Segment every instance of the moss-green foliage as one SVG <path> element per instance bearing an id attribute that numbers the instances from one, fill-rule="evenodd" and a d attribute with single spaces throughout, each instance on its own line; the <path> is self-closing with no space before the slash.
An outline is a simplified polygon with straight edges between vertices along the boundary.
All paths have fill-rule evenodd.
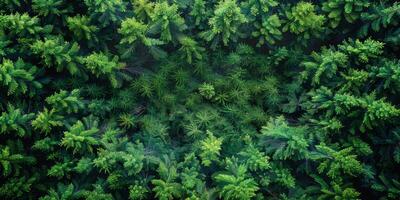
<path id="1" fill-rule="evenodd" d="M 400 37 L 400 3 L 393 0 L 370 1 L 364 0 L 279 1 L 275 0 L 48 0 L 0 0 L 0 199 L 89 199 L 98 200 L 185 199 L 192 200 L 215 199 L 238 200 L 256 199 L 287 200 L 329 199 L 345 200 L 368 199 L 400 199 Z"/>

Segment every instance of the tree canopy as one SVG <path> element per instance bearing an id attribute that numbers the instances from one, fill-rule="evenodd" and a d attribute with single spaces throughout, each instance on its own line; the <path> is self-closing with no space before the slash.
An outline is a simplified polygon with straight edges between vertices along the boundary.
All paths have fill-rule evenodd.
<path id="1" fill-rule="evenodd" d="M 29 0 L 0 0 L 0 199 L 76 200 L 80 199 L 97 200 L 147 199 L 224 200 L 317 200 L 400 199 L 400 3 L 393 0 L 281 0 Z"/>

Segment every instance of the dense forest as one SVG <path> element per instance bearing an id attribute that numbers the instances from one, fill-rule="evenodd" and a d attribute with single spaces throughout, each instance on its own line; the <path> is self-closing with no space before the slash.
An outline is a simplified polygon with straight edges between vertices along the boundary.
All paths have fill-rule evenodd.
<path id="1" fill-rule="evenodd" d="M 144 199 L 227 200 L 311 200 L 400 199 L 400 3 L 392 0 L 166 0 L 0 0 L 0 199 L 73 200 L 77 199 L 100 200 Z"/>

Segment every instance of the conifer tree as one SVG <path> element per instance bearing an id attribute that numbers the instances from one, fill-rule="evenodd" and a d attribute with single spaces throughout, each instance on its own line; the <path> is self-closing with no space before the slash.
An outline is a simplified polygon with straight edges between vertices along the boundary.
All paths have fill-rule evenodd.
<path id="1" fill-rule="evenodd" d="M 224 199 L 230 200 L 239 199 L 250 199 L 255 196 L 255 192 L 259 189 L 256 182 L 251 178 L 247 178 L 246 175 L 247 170 L 245 166 L 237 163 L 237 160 L 234 158 L 226 160 L 226 168 L 228 173 L 221 173 L 216 175 L 215 178 L 218 183 L 221 184 L 221 191 L 220 196 Z"/>
<path id="2" fill-rule="evenodd" d="M 26 114 L 19 108 L 14 107 L 11 103 L 7 105 L 7 110 L 3 112 L 2 113 L 0 117 L 0 133 L 3 134 L 11 134 L 11 133 L 15 134 L 20 137 L 23 137 L 30 132 L 30 129 L 28 129 L 29 124 L 28 124 L 30 120 L 34 117 L 34 113 L 28 113 Z"/>
<path id="3" fill-rule="evenodd" d="M 2 64 L 0 64 L 0 77 L 1 85 L 7 89 L 7 95 L 18 94 L 25 94 L 28 92 L 29 96 L 35 94 L 34 90 L 42 88 L 42 84 L 38 81 L 35 80 L 38 70 L 36 67 L 23 62 L 22 59 L 18 59 L 16 62 L 6 59 L 4 59 Z"/>
<path id="4" fill-rule="evenodd" d="M 237 41 L 237 40 L 241 34 L 241 25 L 247 22 L 246 18 L 242 13 L 235 0 L 223 0 L 225 1 L 220 1 L 216 8 L 215 7 L 214 16 L 210 18 L 209 23 L 211 30 L 205 31 L 200 35 L 207 41 L 213 41 L 213 44 L 219 43 L 221 40 L 225 46 L 231 41 Z"/>
<path id="5" fill-rule="evenodd" d="M 32 52 L 37 55 L 39 55 L 42 60 L 43 64 L 48 67 L 55 67 L 58 72 L 62 71 L 65 67 L 72 75 L 79 74 L 79 69 L 76 60 L 80 46 L 76 43 L 71 44 L 68 42 L 64 41 L 62 37 L 52 37 L 50 38 L 45 38 L 44 41 L 38 40 L 31 45 Z"/>
<path id="6" fill-rule="evenodd" d="M 70 92 L 64 91 L 66 90 L 61 90 L 46 98 L 46 102 L 52 106 L 56 111 L 69 113 L 76 112 L 80 111 L 78 110 L 84 108 L 84 103 L 82 102 L 82 98 L 80 97 L 80 93 L 79 89 L 75 89 Z"/>
<path id="7" fill-rule="evenodd" d="M 96 35 L 95 35 L 99 28 L 95 26 L 90 24 L 90 18 L 86 16 L 82 15 L 75 15 L 77 16 L 67 18 L 67 22 L 69 30 L 72 31 L 75 36 L 79 39 L 84 39 L 88 41 L 92 40 L 97 41 L 98 39 Z"/>
<path id="8" fill-rule="evenodd" d="M 221 138 L 217 138 L 209 131 L 207 131 L 208 137 L 209 138 L 207 138 L 201 142 L 201 148 L 202 152 L 201 152 L 200 156 L 202 159 L 202 163 L 206 166 L 210 166 L 212 162 L 217 160 L 220 153 L 221 148 L 222 140 Z"/>
<path id="9" fill-rule="evenodd" d="M 160 40 L 167 42 L 177 39 L 183 30 L 186 29 L 185 21 L 180 15 L 176 4 L 170 5 L 166 2 L 160 2 L 155 4 L 153 12 L 150 16 L 152 23 L 151 22 L 150 33 L 156 34 L 160 34 Z"/>
<path id="10" fill-rule="evenodd" d="M 39 130 L 47 134 L 50 132 L 53 127 L 61 126 L 63 125 L 62 120 L 63 120 L 63 116 L 57 114 L 55 109 L 51 109 L 50 111 L 46 108 L 44 108 L 44 109 L 42 112 L 38 113 L 37 117 L 32 121 L 32 126 L 35 130 Z"/>
<path id="11" fill-rule="evenodd" d="M 286 11 L 286 15 L 288 19 L 287 24 L 283 27 L 283 31 L 290 31 L 290 32 L 300 36 L 300 38 L 309 39 L 313 36 L 319 37 L 324 28 L 323 26 L 325 22 L 325 18 L 323 15 L 319 15 L 314 11 L 316 10 L 315 5 L 309 2 L 299 2 L 288 11 Z"/>
<path id="12" fill-rule="evenodd" d="M 339 24 L 343 17 L 346 21 L 350 23 L 354 23 L 360 16 L 363 11 L 370 6 L 369 2 L 364 0 L 358 1 L 354 1 L 332 0 L 328 0 L 328 1 L 322 3 L 322 10 L 328 13 L 328 17 L 330 20 L 330 25 L 332 28 L 336 28 Z"/>

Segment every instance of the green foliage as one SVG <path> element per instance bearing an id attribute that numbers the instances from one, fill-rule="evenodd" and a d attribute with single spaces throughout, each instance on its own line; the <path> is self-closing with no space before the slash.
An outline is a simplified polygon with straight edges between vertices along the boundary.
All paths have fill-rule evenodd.
<path id="1" fill-rule="evenodd" d="M 201 142 L 201 151 L 200 156 L 202 160 L 202 164 L 206 166 L 210 166 L 212 162 L 213 161 L 217 161 L 220 154 L 221 146 L 223 139 L 221 138 L 216 138 L 211 131 L 207 131 L 208 137 L 202 141 Z"/>
<path id="2" fill-rule="evenodd" d="M 93 146 L 97 145 L 99 143 L 98 142 L 94 136 L 96 136 L 94 135 L 100 131 L 97 127 L 97 121 L 92 122 L 87 120 L 92 120 L 87 118 L 84 120 L 85 124 L 80 121 L 78 121 L 73 125 L 70 127 L 68 131 L 64 132 L 64 136 L 61 141 L 61 145 L 65 146 L 68 149 L 72 149 L 74 153 L 87 151 L 91 153 L 93 152 Z"/>
<path id="3" fill-rule="evenodd" d="M 42 112 L 38 113 L 37 117 L 32 121 L 32 127 L 36 130 L 38 130 L 47 134 L 52 130 L 52 128 L 59 126 L 62 126 L 63 124 L 62 119 L 63 121 L 63 116 L 61 115 L 57 115 L 57 114 L 54 108 L 49 111 L 46 107 Z"/>
<path id="4" fill-rule="evenodd" d="M 246 166 L 242 164 L 238 164 L 236 159 L 226 159 L 226 168 L 227 172 L 218 174 L 214 177 L 218 184 L 220 185 L 221 191 L 220 195 L 223 199 L 232 200 L 238 199 L 243 200 L 248 200 L 255 196 L 259 188 L 256 183 L 252 178 L 248 178 Z"/>
<path id="5" fill-rule="evenodd" d="M 360 35 L 365 36 L 369 33 L 369 29 L 371 29 L 376 32 L 380 31 L 381 29 L 386 28 L 389 26 L 396 25 L 398 24 L 399 13 L 398 12 L 400 8 L 400 4 L 397 2 L 395 2 L 390 6 L 384 3 L 376 5 L 373 8 L 370 12 L 365 12 L 361 14 L 361 17 L 365 24 L 364 25 L 359 31 Z"/>
<path id="6" fill-rule="evenodd" d="M 208 13 L 206 7 L 206 2 L 203 0 L 194 0 L 194 4 L 193 4 L 191 12 L 190 11 L 189 15 L 194 17 L 195 19 L 195 25 L 198 26 L 204 21 L 208 18 L 207 17 Z"/>
<path id="7" fill-rule="evenodd" d="M 147 0 L 132 0 L 132 4 L 134 9 L 135 16 L 139 19 L 146 22 L 147 21 L 148 21 L 150 17 L 153 12 L 154 8 L 154 3 Z"/>
<path id="8" fill-rule="evenodd" d="M 95 34 L 98 30 L 97 26 L 91 25 L 90 24 L 90 18 L 86 16 L 76 15 L 77 16 L 67 18 L 67 22 L 69 30 L 79 39 L 84 39 L 89 41 L 93 40 L 96 41 L 98 40 L 96 35 Z"/>
<path id="9" fill-rule="evenodd" d="M 143 166 L 144 153 L 144 149 L 143 145 L 139 143 L 135 144 L 126 142 L 127 138 L 125 138 L 118 140 L 113 139 L 110 141 L 106 141 L 103 143 L 104 147 L 98 149 L 98 154 L 97 158 L 93 160 L 93 165 L 97 168 L 102 172 L 108 173 L 119 170 L 124 170 L 128 175 L 132 175 L 137 174 L 142 170 Z M 115 137 L 115 131 L 109 129 L 104 135 L 110 134 L 110 136 Z"/>
<path id="10" fill-rule="evenodd" d="M 328 0 L 328 1 L 322 3 L 322 10 L 328 13 L 328 17 L 330 20 L 330 25 L 332 28 L 336 28 L 339 24 L 342 19 L 342 16 L 344 16 L 345 20 L 350 23 L 354 23 L 360 16 L 363 11 L 370 6 L 370 5 L 369 1 L 362 0 L 360 1 L 352 0 L 348 1 L 344 0 Z"/>
<path id="11" fill-rule="evenodd" d="M 22 59 L 18 59 L 15 63 L 10 60 L 4 59 L 2 64 L 0 64 L 0 82 L 2 86 L 8 88 L 7 95 L 18 94 L 25 94 L 29 91 L 30 96 L 34 95 L 36 89 L 41 89 L 42 85 L 40 82 L 35 80 L 35 77 L 38 71 L 38 69 L 34 66 L 24 63 Z"/>
<path id="12" fill-rule="evenodd" d="M 147 34 L 149 31 L 148 25 L 141 23 L 143 22 L 138 21 L 134 18 L 128 18 L 121 22 L 121 28 L 117 30 L 122 36 L 120 43 L 128 46 L 125 51 L 122 57 L 126 57 L 132 54 L 135 47 L 141 44 L 147 47 L 152 55 L 157 58 L 164 57 L 165 52 L 158 48 L 157 46 L 164 44 L 164 42 L 160 40 L 153 38 L 148 37 Z"/>
<path id="13" fill-rule="evenodd" d="M 377 176 L 380 178 L 372 185 L 372 189 L 377 190 L 375 191 L 385 192 L 387 196 L 388 199 L 395 199 L 399 197 L 400 195 L 400 183 L 398 180 L 394 179 L 389 179 L 382 174 L 382 175 Z"/>
<path id="14" fill-rule="evenodd" d="M 153 12 L 150 16 L 152 23 L 150 28 L 150 32 L 154 34 L 160 34 L 160 40 L 168 42 L 174 40 L 178 37 L 178 34 L 186 28 L 185 21 L 180 15 L 178 11 L 178 6 L 174 4 L 169 6 L 167 2 L 161 2 L 155 4 Z"/>
<path id="15" fill-rule="evenodd" d="M 305 127 L 289 127 L 282 116 L 275 119 L 271 119 L 266 126 L 262 127 L 261 133 L 262 133 L 260 140 L 261 145 L 265 146 L 267 152 L 271 152 L 274 159 L 283 160 L 291 159 L 294 160 L 303 159 L 308 156 L 308 148 L 310 144 L 310 139 L 306 137 L 306 131 Z"/>
<path id="16" fill-rule="evenodd" d="M 284 27 L 283 26 L 283 31 L 289 31 L 297 35 L 301 38 L 305 39 L 309 39 L 314 36 L 320 36 L 320 34 L 324 29 L 325 17 L 322 15 L 318 15 L 315 11 L 315 5 L 309 2 L 300 2 L 292 7 L 290 11 L 286 11 L 286 15 L 288 19 L 288 21 Z"/>
<path id="17" fill-rule="evenodd" d="M 1 0 L 0 3 L 1 6 L 5 6 L 3 7 L 11 10 L 15 10 L 14 9 L 19 7 L 20 5 L 21 7 L 21 2 L 22 2 L 24 1 L 16 0 Z"/>
<path id="18" fill-rule="evenodd" d="M 398 1 L 336 0 L 311 1 L 243 0 L 90 0 L 76 1 L 54 0 L 0 0 L 0 199 L 87 199 L 91 200 L 154 199 L 185 199 L 189 200 L 212 199 L 259 199 L 316 200 L 400 199 L 400 193 L 400 137 L 400 58 L 399 54 L 400 34 L 400 5 Z"/>
<path id="19" fill-rule="evenodd" d="M 103 24 L 101 25 L 107 25 L 112 22 L 114 22 L 120 19 L 121 15 L 121 13 L 125 11 L 126 7 L 125 3 L 121 0 L 110 1 L 104 0 L 84 0 L 85 5 L 88 7 L 88 10 L 91 15 L 92 18 L 97 20 Z"/>
<path id="20" fill-rule="evenodd" d="M 43 64 L 48 67 L 55 67 L 58 72 L 61 72 L 65 67 L 69 72 L 69 73 L 73 75 L 79 73 L 79 69 L 77 65 L 76 60 L 77 54 L 79 50 L 79 45 L 76 43 L 70 44 L 69 42 L 65 42 L 62 37 L 53 37 L 51 38 L 45 38 L 44 42 L 43 40 L 38 40 L 31 45 L 32 52 L 37 55 L 39 55 L 42 60 Z"/>
<path id="21" fill-rule="evenodd" d="M 384 45 L 382 42 L 376 41 L 369 39 L 366 40 L 362 42 L 358 40 L 355 41 L 351 40 L 347 42 L 346 40 L 343 44 L 344 45 L 339 45 L 339 49 L 346 53 L 346 54 L 357 57 L 356 64 L 357 62 L 364 63 L 368 63 L 369 59 L 377 58 L 382 52 Z"/>
<path id="22" fill-rule="evenodd" d="M 96 184 L 92 186 L 94 189 L 90 191 L 83 191 L 81 196 L 88 200 L 106 200 L 111 199 L 113 198 L 111 194 L 105 192 L 102 186 L 98 184 Z"/>
<path id="23" fill-rule="evenodd" d="M 282 38 L 282 33 L 280 29 L 282 24 L 281 20 L 279 19 L 278 15 L 274 14 L 276 15 L 272 15 L 265 19 L 263 18 L 261 24 L 257 23 L 256 22 L 255 26 L 258 30 L 255 31 L 251 34 L 255 37 L 259 37 L 259 40 L 257 45 L 260 46 L 264 44 L 266 42 L 270 44 L 274 44 L 276 40 L 281 40 Z"/>
<path id="24" fill-rule="evenodd" d="M 203 83 L 199 88 L 199 92 L 204 98 L 208 99 L 212 99 L 215 95 L 215 90 L 213 85 L 207 83 Z"/>
<path id="25" fill-rule="evenodd" d="M 12 154 L 14 153 L 10 151 L 12 150 L 7 146 L 8 147 L 0 147 L 1 153 L 0 157 L 0 161 L 2 168 L 2 172 L 3 176 L 9 176 L 12 172 L 13 170 L 17 175 L 20 170 L 21 170 L 22 166 L 20 165 L 36 163 L 34 162 L 36 161 L 34 157 L 25 156 L 20 154 Z"/>
<path id="26" fill-rule="evenodd" d="M 363 125 L 370 129 L 374 126 L 379 126 L 380 122 L 384 121 L 388 121 L 388 122 L 392 119 L 397 117 L 400 116 L 400 109 L 398 109 L 389 103 L 385 102 L 384 99 L 377 100 L 376 101 L 374 96 L 373 93 L 371 97 L 370 95 L 366 102 L 368 104 L 366 110 L 367 108 L 367 110 L 364 115 L 363 121 Z"/>
<path id="27" fill-rule="evenodd" d="M 110 82 L 113 87 L 118 87 L 120 83 L 119 82 L 117 75 L 117 70 L 123 68 L 124 64 L 118 62 L 118 58 L 119 57 L 115 56 L 112 58 L 101 52 L 99 53 L 93 53 L 87 56 L 80 59 L 80 62 L 85 65 L 86 69 L 90 71 L 91 73 L 97 77 L 104 76 L 108 78 Z"/>
<path id="28" fill-rule="evenodd" d="M 182 54 L 182 58 L 185 58 L 188 63 L 191 65 L 194 59 L 199 60 L 201 60 L 203 56 L 202 57 L 202 53 L 205 49 L 202 47 L 198 46 L 197 42 L 194 40 L 188 37 L 184 37 L 179 40 L 181 47 L 178 51 Z"/>
<path id="29" fill-rule="evenodd" d="M 144 187 L 140 185 L 136 184 L 129 187 L 129 198 L 132 200 L 138 200 L 145 199 L 146 197 L 147 192 L 148 194 L 148 190 Z"/>
<path id="30" fill-rule="evenodd" d="M 242 2 L 241 3 L 241 4 L 245 10 L 247 10 L 252 17 L 257 17 L 259 16 L 264 17 L 265 14 L 269 13 L 270 10 L 275 7 L 278 6 L 278 2 L 274 0 L 248 0 L 250 1 Z"/>
<path id="31" fill-rule="evenodd" d="M 135 121 L 136 121 L 134 116 L 130 114 L 122 114 L 119 118 L 120 125 L 123 127 L 128 129 L 134 127 L 135 123 Z"/>
<path id="32" fill-rule="evenodd" d="M 146 37 L 146 35 L 145 37 L 148 28 L 146 25 L 138 21 L 134 18 L 128 18 L 130 19 L 125 19 L 121 24 L 121 29 L 120 27 L 119 32 L 123 37 L 123 39 L 121 41 L 122 44 L 127 43 L 127 44 L 131 44 L 138 40 L 141 41 L 145 41 Z"/>
<path id="33" fill-rule="evenodd" d="M 382 64 L 379 66 L 375 66 L 371 68 L 371 75 L 380 79 L 384 81 L 384 86 L 383 84 L 384 89 L 389 89 L 391 90 L 396 91 L 400 83 L 400 72 L 400 64 L 398 61 L 384 60 Z"/>
<path id="34" fill-rule="evenodd" d="M 271 167 L 269 161 L 269 157 L 265 155 L 265 153 L 264 152 L 260 152 L 258 149 L 251 145 L 243 151 L 239 153 L 239 155 L 244 157 L 246 165 L 246 167 L 252 171 L 264 170 L 272 168 Z"/>
<path id="35" fill-rule="evenodd" d="M 175 198 L 179 198 L 181 195 L 181 186 L 179 183 L 175 182 L 175 180 L 178 176 L 176 167 L 174 165 L 175 163 L 170 160 L 166 157 L 164 157 L 166 161 L 161 161 L 159 162 L 158 173 L 161 179 L 155 179 L 151 181 L 154 186 L 153 191 L 155 192 L 155 196 L 159 199 L 162 200 L 166 200 Z"/>
<path id="36" fill-rule="evenodd" d="M 84 108 L 84 103 L 82 102 L 82 98 L 80 97 L 80 93 L 79 89 L 75 89 L 70 92 L 64 91 L 66 90 L 60 90 L 57 94 L 57 92 L 52 95 L 48 97 L 47 97 L 45 101 L 50 105 L 52 106 L 52 108 L 59 112 L 75 113 Z"/>
<path id="37" fill-rule="evenodd" d="M 9 31 L 11 35 L 16 35 L 20 37 L 22 37 L 32 35 L 39 33 L 43 31 L 43 26 L 42 28 L 39 24 L 39 18 L 37 17 L 31 17 L 26 13 L 21 14 L 19 13 L 15 13 L 17 14 L 5 15 L 1 15 L 0 18 L 1 23 L 0 28 L 4 29 Z"/>
<path id="38" fill-rule="evenodd" d="M 302 75 L 305 77 L 308 76 L 311 70 L 313 74 L 312 81 L 312 83 L 316 85 L 320 84 L 321 77 L 325 78 L 323 77 L 331 78 L 337 74 L 339 70 L 340 67 L 347 67 L 348 62 L 348 58 L 346 54 L 343 53 L 338 51 L 334 51 L 326 49 L 323 49 L 321 53 L 313 53 L 312 56 L 314 61 L 306 62 L 303 63 L 305 70 Z"/>
<path id="39" fill-rule="evenodd" d="M 17 199 L 24 196 L 24 194 L 31 191 L 31 188 L 34 183 L 37 179 L 36 177 L 27 178 L 25 177 L 17 178 L 19 177 L 14 177 L 9 179 L 4 183 L 0 187 L 0 196 L 11 199 Z"/>
<path id="40" fill-rule="evenodd" d="M 356 159 L 356 155 L 351 154 L 353 148 L 347 148 L 337 151 L 328 147 L 324 144 L 319 144 L 321 145 L 316 145 L 317 152 L 310 157 L 315 160 L 322 160 L 318 167 L 318 173 L 326 173 L 327 176 L 335 180 L 340 180 L 342 173 L 345 173 L 354 176 L 359 173 L 362 173 L 363 168 L 360 162 Z"/>
<path id="41" fill-rule="evenodd" d="M 28 124 L 30 120 L 34 117 L 34 113 L 24 114 L 24 112 L 19 108 L 15 108 L 12 104 L 8 104 L 7 107 L 7 112 L 2 112 L 1 116 L 0 117 L 0 133 L 3 134 L 7 134 L 14 133 L 18 135 L 16 136 L 23 137 L 30 132 L 28 128 Z"/>
<path id="42" fill-rule="evenodd" d="M 318 196 L 318 199 L 324 200 L 325 199 L 338 199 L 343 200 L 341 199 L 357 200 L 359 199 L 360 193 L 355 190 L 354 188 L 347 186 L 343 185 L 339 182 L 332 182 L 329 184 L 325 182 L 322 178 L 315 175 L 311 175 L 316 182 L 320 185 L 319 188 L 321 195 Z"/>
<path id="43" fill-rule="evenodd" d="M 57 186 L 57 190 L 56 190 L 52 188 L 49 190 L 48 195 L 41 197 L 40 200 L 45 200 L 62 199 L 70 199 L 78 197 L 78 196 L 74 191 L 75 188 L 73 184 L 66 185 L 62 184 L 58 184 Z"/>
<path id="44" fill-rule="evenodd" d="M 67 12 L 67 10 L 60 9 L 59 7 L 63 5 L 63 1 L 61 0 L 49 0 L 51 1 L 45 0 L 32 0 L 32 7 L 35 12 L 39 15 L 45 16 L 52 15 L 58 15 L 58 16 Z"/>
<path id="45" fill-rule="evenodd" d="M 231 41 L 236 41 L 240 35 L 240 26 L 247 21 L 246 17 L 242 13 L 235 0 L 223 0 L 225 1 L 220 1 L 216 8 L 215 7 L 214 16 L 210 18 L 209 23 L 211 30 L 206 31 L 201 34 L 203 38 L 207 41 L 213 41 L 214 44 L 222 41 L 225 46 Z"/>

